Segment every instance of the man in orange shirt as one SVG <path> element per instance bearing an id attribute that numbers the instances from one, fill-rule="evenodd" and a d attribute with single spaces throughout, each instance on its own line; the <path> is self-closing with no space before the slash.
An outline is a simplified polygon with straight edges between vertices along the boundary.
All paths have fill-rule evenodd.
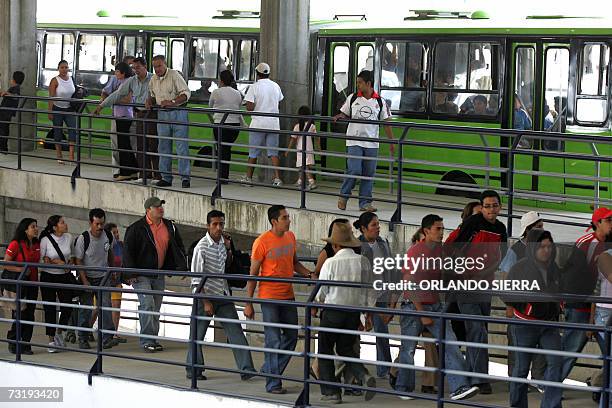
<path id="1" fill-rule="evenodd" d="M 273 205 L 268 210 L 268 218 L 272 226 L 270 230 L 260 235 L 255 241 L 252 248 L 250 275 L 255 276 L 283 278 L 292 278 L 294 271 L 305 277 L 310 277 L 312 272 L 306 268 L 297 260 L 296 251 L 296 240 L 294 235 L 289 229 L 291 222 L 286 208 L 281 205 Z M 267 282 L 261 281 L 259 285 L 259 298 L 264 299 L 284 300 L 287 304 L 261 304 L 261 308 L 264 322 L 291 325 L 298 325 L 297 308 L 290 303 L 295 300 L 292 283 L 278 282 Z M 298 329 L 264 326 L 265 345 L 266 349 L 294 350 L 298 339 Z M 261 371 L 268 374 L 282 375 L 290 359 L 289 355 L 269 352 L 265 352 L 265 361 Z M 282 387 L 281 380 L 277 378 L 266 378 L 266 391 L 275 394 L 284 394 L 288 391 Z M 249 319 L 254 319 L 254 311 L 252 303 L 247 303 L 244 310 L 245 316 Z M 253 297 L 258 281 L 249 281 L 247 287 L 248 296 Z"/>

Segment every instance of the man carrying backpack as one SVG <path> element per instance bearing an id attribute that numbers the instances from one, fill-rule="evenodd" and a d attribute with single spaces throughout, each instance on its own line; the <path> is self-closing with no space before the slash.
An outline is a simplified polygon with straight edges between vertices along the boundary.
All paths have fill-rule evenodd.
<path id="1" fill-rule="evenodd" d="M 112 265 L 113 258 L 112 247 L 113 236 L 103 229 L 105 222 L 105 211 L 99 208 L 95 208 L 89 211 L 89 230 L 79 235 L 75 241 L 75 256 L 77 265 L 106 268 Z M 93 306 L 93 296 L 96 296 L 96 302 L 104 308 L 111 308 L 111 300 L 109 291 L 102 292 L 101 299 L 98 292 L 94 287 L 102 286 L 103 281 L 105 287 L 112 287 L 110 277 L 104 282 L 106 270 L 79 270 L 81 283 L 85 287 L 80 296 L 81 306 Z M 115 331 L 112 319 L 112 311 L 103 309 L 98 318 L 99 324 L 103 330 Z M 78 327 L 89 328 L 92 314 L 92 309 L 79 309 L 78 316 Z M 107 349 L 119 344 L 114 338 L 113 333 L 102 333 L 102 339 L 97 339 L 102 342 L 102 348 Z M 78 331 L 79 349 L 90 349 L 91 347 L 88 341 L 88 331 Z"/>
<path id="2" fill-rule="evenodd" d="M 372 191 L 376 169 L 379 144 L 377 141 L 379 137 L 379 124 L 349 123 L 347 130 L 347 136 L 353 136 L 361 138 L 371 138 L 373 141 L 353 140 L 346 139 L 347 154 L 352 157 L 347 158 L 347 167 L 346 176 L 341 187 L 340 196 L 337 207 L 342 210 L 346 209 L 347 202 L 357 181 L 357 177 L 366 177 L 360 179 L 359 200 L 360 211 L 376 212 L 376 208 L 372 204 Z M 373 87 L 373 71 L 363 70 L 358 74 L 356 83 L 358 92 L 349 96 L 346 100 L 339 113 L 333 117 L 334 121 L 344 118 L 373 121 L 388 120 L 391 114 L 383 99 L 376 93 Z M 383 126 L 388 139 L 393 139 L 392 131 L 390 126 Z M 394 155 L 395 145 L 390 143 L 390 151 Z"/>
<path id="3" fill-rule="evenodd" d="M 200 273 L 203 277 L 207 274 L 224 274 L 232 262 L 233 254 L 230 237 L 224 233 L 225 219 L 225 214 L 217 210 L 211 210 L 207 215 L 207 233 L 197 244 L 194 248 L 191 265 L 191 272 Z M 224 319 L 239 320 L 234 301 L 223 299 L 193 299 L 196 304 L 196 316 L 218 317 Z M 199 290 L 199 293 L 220 297 L 230 296 L 231 292 L 226 279 L 208 278 L 200 289 L 201 277 L 192 278 L 191 286 L 194 293 Z M 250 351 L 245 349 L 232 348 L 233 355 L 238 369 L 242 370 L 241 379 L 248 380 L 256 371 L 254 367 Z M 203 373 L 203 369 L 198 367 L 192 370 L 192 361 L 200 366 L 204 364 L 202 349 L 202 345 L 196 345 L 196 359 L 192 357 L 193 346 L 189 343 L 186 361 L 186 377 L 191 380 L 194 371 L 197 380 L 207 380 Z M 249 346 L 240 323 L 234 322 L 220 322 L 231 345 Z M 190 338 L 198 341 L 203 341 L 211 320 L 197 320 L 195 326 L 195 332 L 191 331 Z"/>

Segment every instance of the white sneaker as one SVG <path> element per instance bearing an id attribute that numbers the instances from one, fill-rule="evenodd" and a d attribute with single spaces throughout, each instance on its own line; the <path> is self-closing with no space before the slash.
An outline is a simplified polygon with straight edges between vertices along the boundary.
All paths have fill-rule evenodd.
<path id="1" fill-rule="evenodd" d="M 399 399 L 404 400 L 413 400 L 416 398 L 409 396 L 405 396 L 402 395 L 398 396 Z"/>
<path id="2" fill-rule="evenodd" d="M 135 184 L 143 184 L 143 178 L 137 178 L 139 179 L 135 180 Z"/>
<path id="3" fill-rule="evenodd" d="M 272 184 L 274 186 L 279 187 L 277 186 L 282 186 L 283 184 L 282 180 L 278 178 L 274 178 Z"/>
<path id="4" fill-rule="evenodd" d="M 48 352 L 51 353 L 56 353 L 60 351 L 60 350 L 53 348 L 48 348 Z M 58 346 L 55 343 L 55 341 L 49 343 L 49 346 Z"/>
<path id="5" fill-rule="evenodd" d="M 245 175 L 243 175 L 237 180 L 242 183 L 243 183 L 242 185 L 246 187 L 253 187 L 252 182 L 252 178 L 250 178 Z"/>
<path id="6" fill-rule="evenodd" d="M 54 337 L 54 343 L 59 347 L 66 347 L 66 345 L 63 336 L 60 336 L 62 335 L 56 333 Z"/>
<path id="7" fill-rule="evenodd" d="M 309 190 L 313 190 L 317 188 L 318 187 L 315 180 L 314 179 L 310 179 L 308 183 L 308 188 Z"/>

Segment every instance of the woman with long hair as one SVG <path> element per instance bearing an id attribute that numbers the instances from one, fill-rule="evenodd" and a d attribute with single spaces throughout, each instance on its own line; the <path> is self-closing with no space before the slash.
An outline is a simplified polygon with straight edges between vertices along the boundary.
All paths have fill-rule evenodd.
<path id="1" fill-rule="evenodd" d="M 133 120 L 133 108 L 129 106 L 113 105 L 113 115 L 115 119 L 117 134 L 117 144 L 119 151 L 119 175 L 114 179 L 115 181 L 134 180 L 138 179 L 138 164 L 136 160 L 130 140 L 130 130 Z M 115 66 L 116 87 L 113 92 L 121 86 L 129 77 L 133 76 L 132 68 L 125 62 L 120 62 Z M 132 95 L 128 95 L 126 99 L 120 101 L 123 103 L 130 103 L 134 101 Z"/>
<path id="2" fill-rule="evenodd" d="M 30 218 L 24 218 L 19 222 L 12 239 L 8 246 L 4 257 L 4 261 L 38 263 L 40 259 L 40 245 L 37 237 L 38 233 L 37 220 Z M 19 342 L 28 343 L 32 340 L 33 326 L 22 322 L 26 321 L 34 321 L 36 304 L 32 303 L 28 303 L 21 309 L 21 319 L 22 323 Z M 38 290 L 37 286 L 22 286 L 21 291 L 21 298 L 29 300 L 37 300 L 38 296 Z M 25 279 L 31 281 L 38 281 L 38 269 L 29 267 L 25 275 Z M 16 322 L 13 322 L 10 329 L 7 334 L 7 340 L 16 340 Z M 10 266 L 6 265 L 3 270 L 16 273 L 20 273 L 24 270 L 22 266 Z M 30 344 L 23 344 L 21 350 L 22 354 L 33 354 Z M 16 353 L 16 343 L 8 343 L 9 351 L 14 354 Z M 11 292 L 16 292 L 15 285 L 11 286 L 5 286 L 4 289 Z M 16 311 L 12 310 L 12 319 L 16 319 Z"/>
<path id="3" fill-rule="evenodd" d="M 73 245 L 73 238 L 68 232 L 68 226 L 61 215 L 53 215 L 47 220 L 47 225 L 40 236 L 40 262 L 51 265 L 61 265 L 74 264 Z M 70 270 L 62 268 L 40 267 L 40 281 L 48 283 L 69 284 L 75 284 L 75 279 Z M 59 302 L 63 304 L 72 304 L 73 290 L 56 287 L 46 287 L 42 286 L 41 291 L 43 302 Z M 65 342 L 61 334 L 65 329 L 46 326 L 46 333 L 49 338 L 49 353 L 60 351 L 56 347 L 66 347 Z M 57 315 L 56 306 L 52 304 L 44 304 L 45 323 L 53 325 L 57 324 Z M 60 306 L 60 314 L 59 325 L 68 325 L 72 312 L 72 306 Z"/>
<path id="4" fill-rule="evenodd" d="M 78 118 L 74 115 L 74 111 L 69 102 L 49 100 L 48 105 L 49 112 L 48 117 L 53 123 L 53 132 L 58 164 L 64 164 L 62 157 L 62 145 L 63 133 L 62 129 L 64 122 L 68 128 L 69 156 L 70 161 L 74 161 L 74 147 L 76 142 L 77 134 L 76 127 Z M 65 59 L 58 62 L 58 75 L 51 79 L 48 89 L 49 96 L 67 99 L 72 97 L 76 89 L 75 85 L 72 78 L 69 74 L 69 64 Z"/>

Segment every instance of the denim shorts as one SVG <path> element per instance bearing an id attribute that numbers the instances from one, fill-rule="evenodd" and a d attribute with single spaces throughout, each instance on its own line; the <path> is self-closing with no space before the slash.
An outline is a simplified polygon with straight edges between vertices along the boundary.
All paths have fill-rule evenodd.
<path id="1" fill-rule="evenodd" d="M 249 145 L 252 147 L 249 147 L 249 158 L 257 158 L 259 154 L 263 147 L 267 147 L 267 157 L 278 156 L 279 137 L 278 133 L 250 132 L 249 135 Z"/>

